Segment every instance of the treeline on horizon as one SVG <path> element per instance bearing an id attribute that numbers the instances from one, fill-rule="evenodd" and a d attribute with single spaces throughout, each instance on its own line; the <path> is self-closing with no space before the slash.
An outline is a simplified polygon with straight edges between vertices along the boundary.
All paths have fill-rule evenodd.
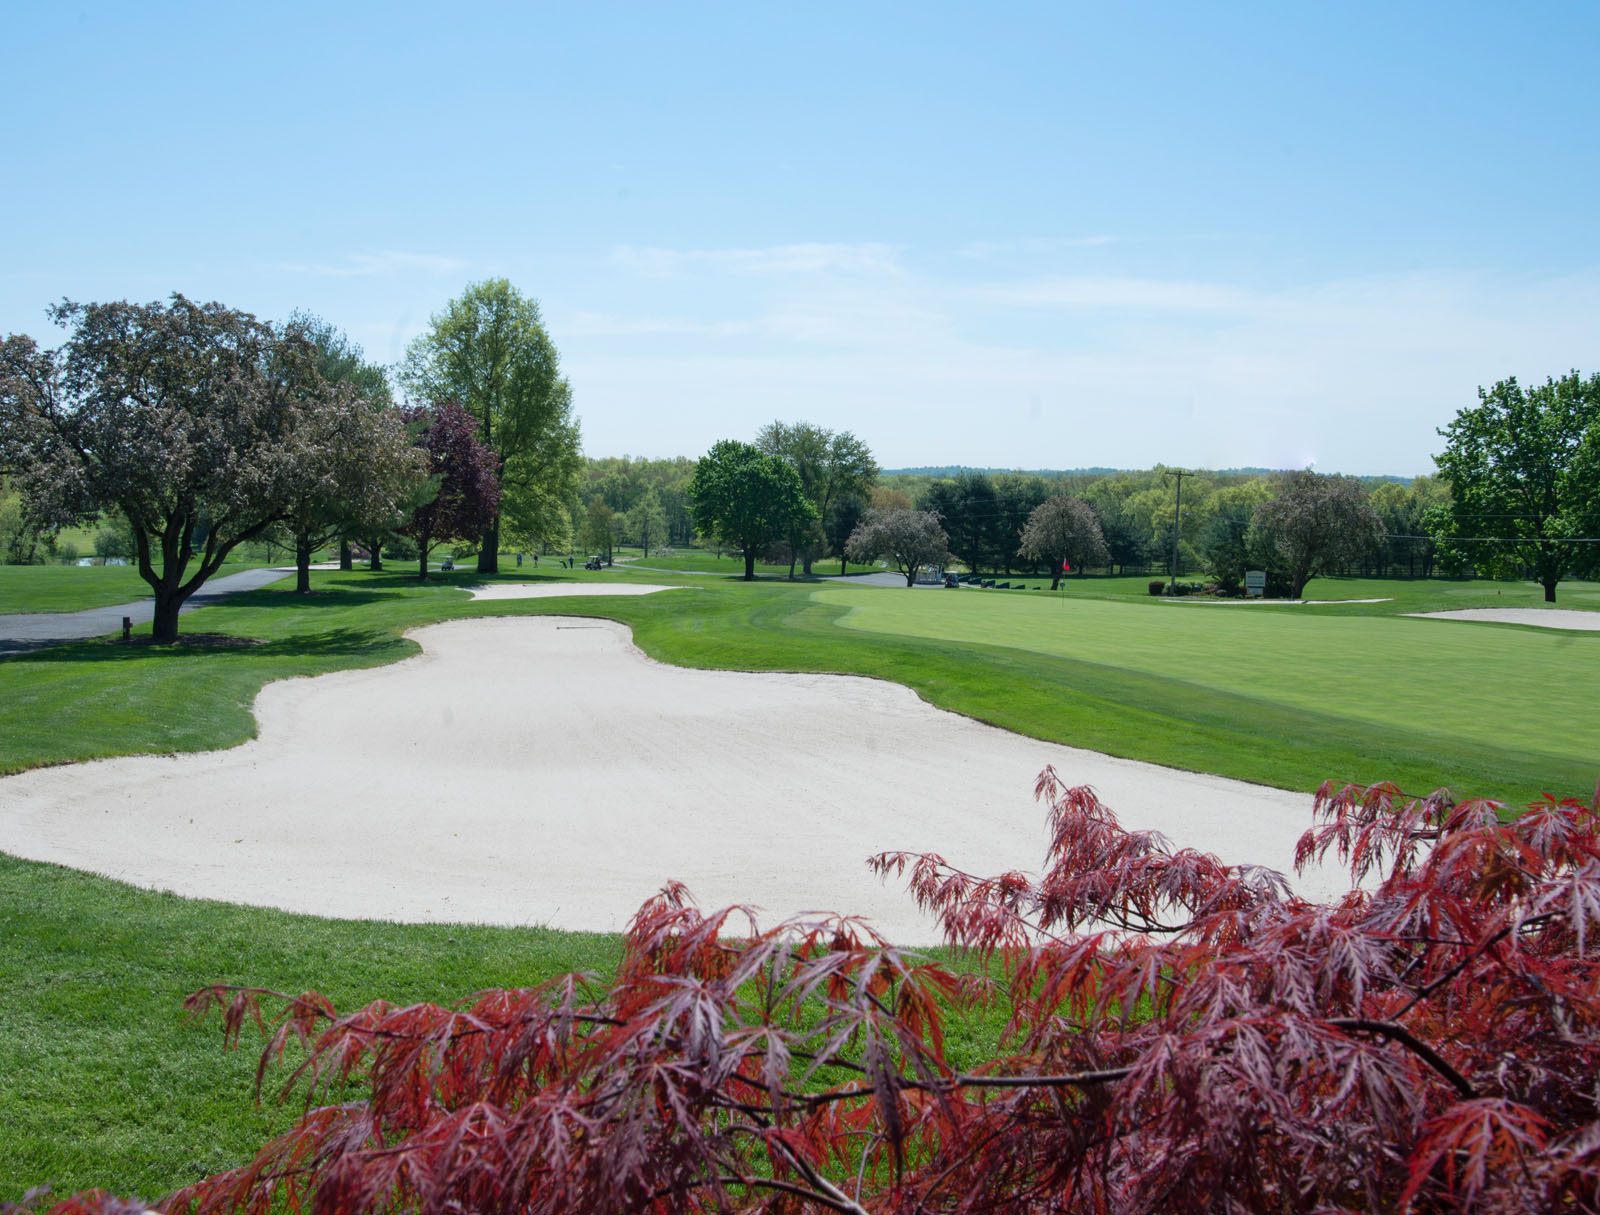
<path id="1" fill-rule="evenodd" d="M 291 546 L 300 593 L 309 593 L 312 551 L 337 540 L 342 568 L 352 568 L 358 542 L 376 571 L 383 553 L 417 557 L 419 579 L 428 578 L 430 547 L 447 544 L 476 555 L 478 574 L 497 574 L 500 553 L 605 553 L 627 542 L 644 550 L 696 541 L 739 548 L 750 579 L 757 559 L 810 573 L 820 559 L 875 561 L 891 554 L 863 538 L 895 530 L 908 584 L 925 565 L 995 573 L 1172 571 L 1206 573 L 1225 594 L 1251 569 L 1297 597 L 1307 578 L 1329 573 L 1535 577 L 1552 604 L 1561 578 L 1600 574 L 1600 374 L 1570 373 L 1524 388 L 1513 377 L 1496 383 L 1442 429 L 1436 476 L 1337 476 L 1304 469 L 989 471 L 950 465 L 885 472 L 860 438 L 803 421 L 763 425 L 752 444 L 725 438 L 699 459 L 584 458 L 570 388 L 535 302 L 502 278 L 472 284 L 434 316 L 395 369 L 373 365 L 335 324 L 300 312 L 281 325 L 179 294 L 146 304 L 61 302 L 45 312 L 69 337 L 58 349 L 19 333 L 0 339 L 0 563 L 74 561 L 82 539 L 105 561 L 137 555 L 140 576 L 155 589 L 160 636 L 174 640 L 180 605 L 235 552 Z"/>
<path id="2" fill-rule="evenodd" d="M 871 509 L 930 509 L 940 513 L 956 559 L 974 572 L 1039 575 L 1049 571 L 1017 552 L 1022 531 L 1031 513 L 1048 498 L 1064 492 L 1088 502 L 1098 515 L 1111 562 L 1095 572 L 1116 573 L 1170 571 L 1177 500 L 1177 471 L 1160 466 L 1143 470 L 994 471 L 944 466 L 955 471 L 892 470 L 879 472 L 864 504 Z M 581 545 L 603 553 L 613 544 L 656 547 L 692 544 L 698 538 L 687 490 L 697 462 L 689 457 L 655 459 L 622 457 L 585 458 L 572 533 Z M 1179 573 L 1227 571 L 1245 549 L 1255 507 L 1278 496 L 1282 474 L 1268 469 L 1184 471 L 1178 545 Z M 1370 575 L 1465 575 L 1471 563 L 1430 537 L 1428 515 L 1449 510 L 1449 485 L 1436 475 L 1406 478 L 1386 476 L 1351 478 L 1382 522 L 1386 537 L 1367 555 L 1352 562 L 1347 572 Z M 769 564 L 789 564 L 787 546 L 779 544 L 765 556 Z M 830 544 L 812 557 L 839 557 Z"/>
<path id="3" fill-rule="evenodd" d="M 1138 472 L 1142 470 L 1104 466 L 1095 466 L 1066 469 L 1030 469 L 987 466 L 946 465 L 942 466 L 911 466 L 882 470 L 882 476 L 936 477 L 951 478 L 963 473 L 979 473 L 992 476 L 1007 475 L 1039 476 L 1047 479 L 1082 476 L 1108 476 L 1120 473 Z M 1288 470 L 1251 466 L 1242 466 L 1208 471 L 1226 475 L 1232 474 L 1267 476 Z M 1343 474 L 1365 483 L 1396 482 L 1407 485 L 1415 478 L 1391 474 Z M 1159 464 L 1155 468 L 1167 467 Z"/>

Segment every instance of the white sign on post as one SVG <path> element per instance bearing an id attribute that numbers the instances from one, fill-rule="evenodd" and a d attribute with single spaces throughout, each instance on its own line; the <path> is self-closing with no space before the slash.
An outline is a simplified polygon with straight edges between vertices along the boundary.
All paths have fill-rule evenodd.
<path id="1" fill-rule="evenodd" d="M 1266 583 L 1266 575 L 1264 571 L 1252 570 L 1245 572 L 1244 584 L 1248 597 L 1263 597 Z"/>

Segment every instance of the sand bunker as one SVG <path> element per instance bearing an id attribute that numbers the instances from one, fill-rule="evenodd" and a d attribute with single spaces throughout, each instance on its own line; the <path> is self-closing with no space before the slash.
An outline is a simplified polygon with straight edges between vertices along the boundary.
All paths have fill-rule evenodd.
<path id="1" fill-rule="evenodd" d="M 1241 599 L 1202 599 L 1187 597 L 1163 599 L 1162 602 L 1188 604 L 1209 604 L 1231 606 L 1253 605 L 1260 606 L 1333 606 L 1348 604 L 1367 604 L 1391 602 L 1393 597 L 1337 600 L 1297 600 Z"/>
<path id="2" fill-rule="evenodd" d="M 1556 629 L 1582 631 L 1600 631 L 1600 612 L 1565 609 L 1541 608 L 1483 608 L 1425 613 L 1405 613 L 1419 618 L 1510 623 Z"/>
<path id="3" fill-rule="evenodd" d="M 468 587 L 473 599 L 491 600 L 577 596 L 642 595 L 663 591 L 693 589 L 687 587 L 635 584 L 594 584 L 563 582 L 529 584 L 496 584 L 480 587 Z"/>
<path id="4" fill-rule="evenodd" d="M 685 670 L 650 661 L 615 622 L 547 616 L 456 621 L 415 630 L 423 655 L 388 667 L 273 683 L 256 700 L 260 739 L 229 751 L 176 757 L 139 757 L 36 770 L 0 780 L 0 850 L 184 894 L 332 916 L 549 925 L 566 929 L 615 930 L 668 878 L 686 882 L 704 906 L 751 901 L 775 917 L 814 908 L 865 914 L 902 943 L 931 942 L 937 934 L 898 885 L 882 885 L 863 864 L 868 855 L 890 849 L 934 850 L 973 872 L 1038 867 L 1045 841 L 1046 813 L 1030 798 L 1035 775 L 1049 762 L 1070 782 L 1093 784 L 1128 826 L 1153 827 L 1229 859 L 1289 867 L 1295 840 L 1309 822 L 1310 797 L 1036 742 L 932 708 L 903 686 L 863 678 Z M 1334 887 L 1322 874 L 1298 883 L 1307 895 L 1324 896 Z"/>

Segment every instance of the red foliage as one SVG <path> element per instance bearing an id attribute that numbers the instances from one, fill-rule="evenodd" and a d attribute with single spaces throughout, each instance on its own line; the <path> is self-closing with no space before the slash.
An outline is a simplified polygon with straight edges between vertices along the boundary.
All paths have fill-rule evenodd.
<path id="1" fill-rule="evenodd" d="M 478 421 L 459 403 L 448 401 L 429 409 L 413 406 L 400 411 L 408 424 L 421 427 L 417 445 L 428 455 L 427 468 L 437 492 L 418 507 L 402 530 L 417 541 L 421 554 L 421 577 L 427 578 L 428 553 L 435 542 L 474 537 L 492 522 L 501 498 L 500 458 L 478 438 Z"/>
<path id="2" fill-rule="evenodd" d="M 1595 805 L 1547 799 L 1507 824 L 1493 802 L 1407 797 L 1392 787 L 1324 788 L 1297 862 L 1334 852 L 1364 883 L 1333 906 L 1301 902 L 1277 873 L 1233 865 L 1122 827 L 1088 788 L 1067 789 L 1046 769 L 1037 791 L 1051 806 L 1052 839 L 1044 876 L 972 877 L 934 856 L 884 854 L 871 862 L 880 873 L 908 875 L 915 896 L 996 978 L 959 974 L 890 946 L 859 920 L 815 916 L 733 937 L 746 908 L 700 914 L 677 885 L 642 907 L 627 933 L 625 961 L 608 993 L 573 975 L 533 989 L 484 991 L 459 1008 L 370 1006 L 341 1018 L 322 998 L 214 988 L 190 998 L 193 1011 L 221 1005 L 230 1040 L 271 1000 L 278 1009 L 261 1067 L 304 1044 L 284 1092 L 304 1091 L 305 1116 L 247 1166 L 184 1189 L 161 1204 L 167 1212 L 267 1211 L 772 1212 L 1594 1211 L 1600 1201 L 1600 961 L 1600 846 Z M 947 1010 L 1000 994 L 1011 1008 L 1002 1057 L 963 1073 L 946 1058 Z M 59 1212 L 117 1211 L 103 1196 L 79 1196 Z M 365 1100 L 319 1105 L 354 1080 Z"/>

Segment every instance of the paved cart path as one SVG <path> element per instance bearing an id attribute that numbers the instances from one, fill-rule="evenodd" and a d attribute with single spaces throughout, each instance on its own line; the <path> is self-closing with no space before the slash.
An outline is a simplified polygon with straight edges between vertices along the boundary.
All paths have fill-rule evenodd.
<path id="1" fill-rule="evenodd" d="M 76 612 L 50 613 L 21 613 L 0 615 L 0 656 L 27 652 L 51 645 L 94 638 L 120 631 L 123 616 L 130 617 L 135 625 L 149 624 L 153 618 L 153 597 L 132 602 Z M 232 594 L 255 590 L 294 574 L 293 566 L 250 570 L 209 580 L 186 602 L 181 611 L 186 612 L 214 604 Z"/>

